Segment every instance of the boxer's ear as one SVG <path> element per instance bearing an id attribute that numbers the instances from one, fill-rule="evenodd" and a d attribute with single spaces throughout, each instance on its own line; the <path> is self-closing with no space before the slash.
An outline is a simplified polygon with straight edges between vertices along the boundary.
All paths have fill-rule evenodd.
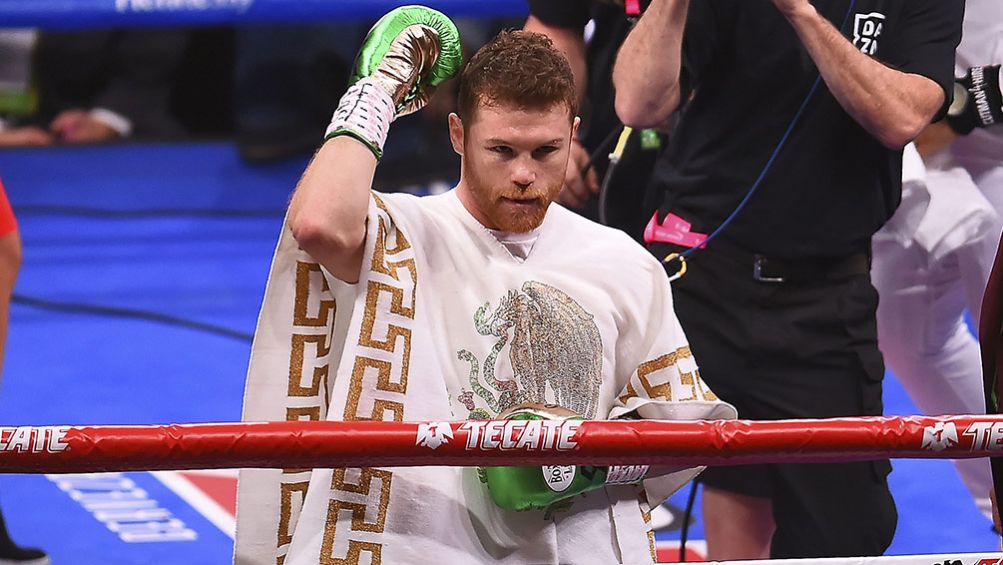
<path id="1" fill-rule="evenodd" d="M 458 155 L 463 156 L 464 140 L 464 125 L 462 120 L 455 112 L 448 115 L 448 122 L 450 138 L 453 149 Z"/>

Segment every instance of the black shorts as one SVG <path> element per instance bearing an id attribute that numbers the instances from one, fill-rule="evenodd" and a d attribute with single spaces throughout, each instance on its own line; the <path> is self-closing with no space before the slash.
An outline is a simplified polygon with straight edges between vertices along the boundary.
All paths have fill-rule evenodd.
<path id="1" fill-rule="evenodd" d="M 877 294 L 867 273 L 796 282 L 765 282 L 754 280 L 751 259 L 724 246 L 722 251 L 709 248 L 694 255 L 685 278 L 673 283 L 674 306 L 705 381 L 717 395 L 735 406 L 741 419 L 764 420 L 881 415 L 884 362 L 877 346 L 876 321 Z M 772 498 L 777 528 L 771 551 L 772 558 L 866 556 L 882 554 L 891 543 L 898 517 L 886 480 L 892 466 L 885 460 L 861 463 L 752 465 L 710 468 L 700 476 L 705 485 L 732 492 Z M 674 251 L 661 246 L 657 252 Z"/>

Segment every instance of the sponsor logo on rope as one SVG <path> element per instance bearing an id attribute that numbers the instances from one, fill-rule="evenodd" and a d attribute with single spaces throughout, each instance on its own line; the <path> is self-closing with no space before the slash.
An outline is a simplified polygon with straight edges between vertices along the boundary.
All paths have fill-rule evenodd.
<path id="1" fill-rule="evenodd" d="M 958 435 L 956 425 L 952 422 L 938 422 L 931 426 L 927 426 L 924 430 L 924 436 L 922 442 L 922 448 L 937 452 L 943 451 L 958 444 Z"/>
<path id="2" fill-rule="evenodd" d="M 505 421 L 468 421 L 460 425 L 459 431 L 467 432 L 466 450 L 546 450 L 567 451 L 578 449 L 574 436 L 582 422 L 577 420 L 509 420 Z M 415 445 L 435 449 L 450 442 L 454 436 L 450 423 L 446 422 L 419 423 Z"/>
<path id="3" fill-rule="evenodd" d="M 468 432 L 466 450 L 546 450 L 567 451 L 578 449 L 578 444 L 573 438 L 582 422 L 578 420 L 509 420 L 505 421 L 469 421 L 461 425 L 459 429 Z"/>
<path id="4" fill-rule="evenodd" d="M 434 450 L 453 439 L 453 433 L 449 422 L 434 422 L 432 423 L 420 423 L 417 434 L 416 445 L 430 448 Z"/>
<path id="5" fill-rule="evenodd" d="M 0 453 L 55 453 L 63 451 L 68 447 L 64 440 L 70 428 L 66 426 L 56 427 L 38 427 L 22 426 L 20 427 L 0 427 Z"/>
<path id="6" fill-rule="evenodd" d="M 878 39 L 882 33 L 886 17 L 884 14 L 877 12 L 873 12 L 865 14 L 856 13 L 854 28 L 854 45 L 862 52 L 868 55 L 873 55 L 877 52 L 878 46 Z"/>
<path id="7" fill-rule="evenodd" d="M 1003 450 L 1003 422 L 974 422 L 967 427 L 963 433 L 963 436 L 972 438 L 972 451 L 987 450 Z"/>

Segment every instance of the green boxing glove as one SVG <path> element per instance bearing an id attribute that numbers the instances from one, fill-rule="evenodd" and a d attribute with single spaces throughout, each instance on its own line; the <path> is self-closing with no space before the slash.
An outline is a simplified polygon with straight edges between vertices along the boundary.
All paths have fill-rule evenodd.
<path id="1" fill-rule="evenodd" d="M 502 509 L 520 511 L 548 508 L 555 504 L 584 493 L 614 484 L 634 484 L 643 479 L 648 470 L 648 466 L 623 466 L 601 467 L 572 465 L 568 466 L 555 465 L 540 467 L 489 467 L 481 469 L 482 477 L 495 504 Z M 584 419 L 573 412 L 557 405 L 523 404 L 511 408 L 498 416 L 502 419 L 525 420 Z"/>
<path id="2" fill-rule="evenodd" d="M 342 98 L 327 130 L 325 140 L 347 134 L 367 145 L 379 160 L 387 136 L 390 124 L 396 117 L 417 111 L 426 104 L 435 87 L 455 75 L 462 63 L 462 50 L 458 31 L 452 21 L 440 12 L 421 6 L 405 6 L 393 10 L 380 19 L 369 32 L 358 54 L 350 87 Z"/>

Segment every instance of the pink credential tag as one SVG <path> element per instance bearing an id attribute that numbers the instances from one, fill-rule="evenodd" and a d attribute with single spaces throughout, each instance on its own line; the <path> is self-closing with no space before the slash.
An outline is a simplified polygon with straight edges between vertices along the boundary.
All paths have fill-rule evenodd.
<path id="1" fill-rule="evenodd" d="M 646 226 L 643 236 L 644 242 L 649 245 L 655 242 L 673 244 L 688 248 L 701 247 L 707 239 L 708 235 L 691 231 L 691 224 L 673 213 L 669 213 L 661 223 L 657 221 L 658 215 L 657 211 Z"/>

